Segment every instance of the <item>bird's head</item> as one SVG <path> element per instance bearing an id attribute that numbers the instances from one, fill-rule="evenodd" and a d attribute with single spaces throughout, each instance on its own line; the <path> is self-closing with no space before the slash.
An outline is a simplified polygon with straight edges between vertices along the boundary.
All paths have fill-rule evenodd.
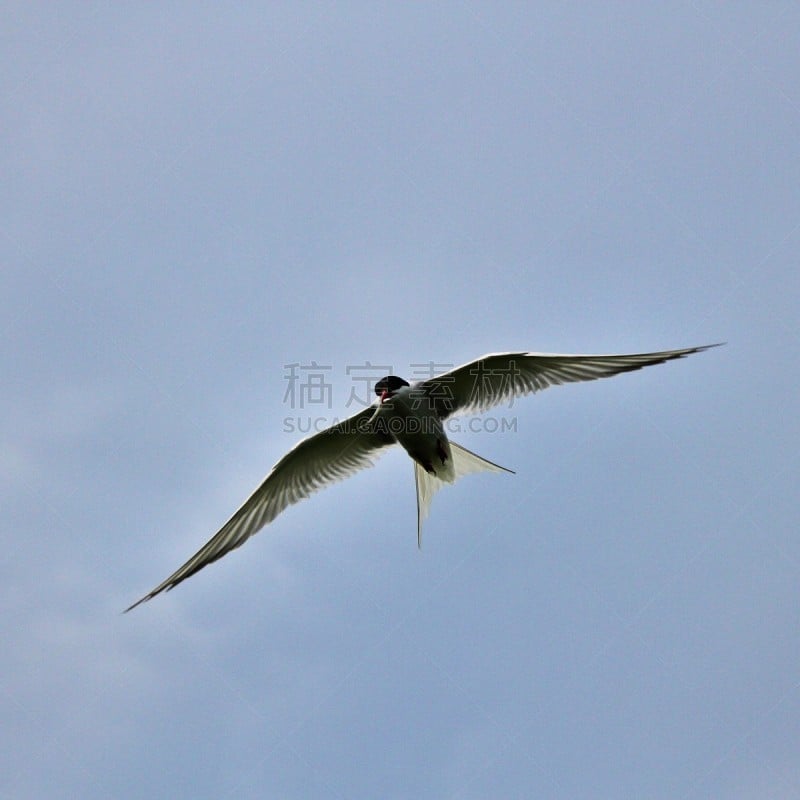
<path id="1" fill-rule="evenodd" d="M 395 395 L 397 391 L 403 387 L 411 386 L 406 380 L 396 376 L 391 375 L 382 378 L 376 382 L 374 389 L 375 393 L 380 399 L 381 404 Z"/>

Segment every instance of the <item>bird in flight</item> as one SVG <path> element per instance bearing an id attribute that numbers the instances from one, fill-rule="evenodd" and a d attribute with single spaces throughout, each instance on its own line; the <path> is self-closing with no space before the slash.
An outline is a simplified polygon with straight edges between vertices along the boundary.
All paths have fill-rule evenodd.
<path id="1" fill-rule="evenodd" d="M 129 607 L 127 611 L 170 589 L 239 546 L 289 507 L 324 487 L 373 464 L 373 459 L 388 447 L 399 443 L 414 462 L 418 517 L 417 536 L 420 545 L 422 526 L 435 491 L 467 474 L 481 471 L 512 472 L 448 440 L 443 424 L 450 416 L 483 412 L 499 404 L 559 384 L 604 378 L 681 358 L 719 345 L 704 346 L 640 354 L 573 355 L 515 352 L 488 354 L 440 375 L 414 384 L 391 374 L 375 383 L 376 402 L 354 415 L 300 441 L 274 465 L 260 485 L 224 525 L 200 550 L 164 581 Z"/>

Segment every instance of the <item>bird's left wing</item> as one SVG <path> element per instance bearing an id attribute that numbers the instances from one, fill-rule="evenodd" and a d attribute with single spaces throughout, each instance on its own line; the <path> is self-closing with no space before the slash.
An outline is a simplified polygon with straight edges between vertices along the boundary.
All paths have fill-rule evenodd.
<path id="1" fill-rule="evenodd" d="M 261 484 L 226 523 L 203 547 L 175 572 L 150 592 L 129 607 L 127 611 L 176 585 L 239 546 L 288 507 L 330 484 L 343 479 L 371 465 L 379 451 L 395 441 L 387 434 L 375 430 L 370 423 L 375 407 L 368 407 L 355 415 L 301 441 L 275 464 Z"/>
<path id="2" fill-rule="evenodd" d="M 489 354 L 436 377 L 420 382 L 413 387 L 412 394 L 418 403 L 426 403 L 443 419 L 453 414 L 484 411 L 494 406 L 557 384 L 598 379 L 685 357 L 718 345 L 709 345 L 668 351 L 630 354 L 586 355 L 552 354 L 525 352 L 513 352 Z"/>

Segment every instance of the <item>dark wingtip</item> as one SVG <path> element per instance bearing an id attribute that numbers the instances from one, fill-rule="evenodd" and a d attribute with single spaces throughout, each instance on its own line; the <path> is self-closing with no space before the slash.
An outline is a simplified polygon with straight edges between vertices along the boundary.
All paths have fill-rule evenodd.
<path id="1" fill-rule="evenodd" d="M 141 604 L 151 599 L 151 595 L 146 595 L 141 598 L 128 607 L 122 611 L 122 614 L 126 614 Z"/>
<path id="2" fill-rule="evenodd" d="M 125 609 L 122 613 L 127 613 L 138 606 L 152 599 L 163 591 L 169 591 L 173 586 L 162 586 L 144 596 Z"/>

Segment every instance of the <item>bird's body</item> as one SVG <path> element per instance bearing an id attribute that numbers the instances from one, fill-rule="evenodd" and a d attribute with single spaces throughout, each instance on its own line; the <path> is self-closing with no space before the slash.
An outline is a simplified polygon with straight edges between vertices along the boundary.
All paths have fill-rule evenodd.
<path id="1" fill-rule="evenodd" d="M 402 446 L 414 462 L 418 512 L 418 542 L 421 542 L 421 527 L 434 493 L 446 483 L 452 483 L 465 474 L 481 471 L 510 471 L 472 453 L 448 439 L 443 422 L 452 415 L 481 412 L 497 405 L 560 383 L 594 380 L 684 357 L 716 345 L 676 350 L 624 355 L 565 355 L 519 352 L 489 354 L 436 377 L 412 385 L 398 376 L 387 376 L 376 383 L 377 404 L 301 441 L 277 462 L 260 485 L 220 530 L 185 564 L 127 610 L 171 588 L 239 546 L 288 507 L 329 484 L 371 465 L 375 456 L 394 443 Z"/>
<path id="2" fill-rule="evenodd" d="M 413 387 L 407 385 L 402 387 L 378 405 L 373 423 L 377 430 L 384 430 L 400 444 L 412 459 L 429 474 L 434 475 L 450 483 L 454 477 L 450 444 L 442 420 L 432 405 L 426 402 L 424 397 L 417 397 Z"/>

